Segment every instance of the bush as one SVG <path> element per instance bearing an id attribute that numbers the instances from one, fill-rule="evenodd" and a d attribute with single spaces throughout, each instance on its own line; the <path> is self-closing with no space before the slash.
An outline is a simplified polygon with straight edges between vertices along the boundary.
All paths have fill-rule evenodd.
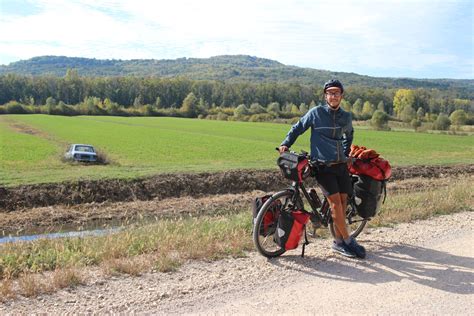
<path id="1" fill-rule="evenodd" d="M 418 129 L 422 124 L 422 123 L 418 118 L 417 120 L 416 118 L 412 120 L 410 124 L 411 124 L 411 125 L 414 129 L 416 132 Z"/>
<path id="2" fill-rule="evenodd" d="M 217 120 L 227 121 L 229 116 L 226 114 L 221 112 L 217 114 Z"/>
<path id="3" fill-rule="evenodd" d="M 6 104 L 5 105 L 5 109 L 7 114 L 27 114 L 28 112 L 24 107 L 24 106 L 16 101 L 11 101 Z"/>
<path id="4" fill-rule="evenodd" d="M 448 130 L 451 124 L 451 122 L 447 115 L 445 114 L 440 114 L 437 118 L 435 122 L 433 124 L 433 129 L 438 130 Z"/>
<path id="5" fill-rule="evenodd" d="M 449 118 L 453 125 L 457 125 L 457 126 L 466 124 L 468 117 L 465 111 L 463 110 L 457 110 L 452 113 L 451 114 Z"/>
<path id="6" fill-rule="evenodd" d="M 258 103 L 252 103 L 249 110 L 251 114 L 262 114 L 266 113 L 266 109 Z"/>
<path id="7" fill-rule="evenodd" d="M 300 118 L 298 117 L 295 117 L 291 118 L 289 122 L 291 122 L 289 123 L 293 125 L 296 124 L 299 120 Z"/>
<path id="8" fill-rule="evenodd" d="M 56 109 L 60 115 L 71 116 L 78 115 L 78 113 L 75 109 L 75 108 L 69 105 L 66 105 L 64 102 L 60 101 Z"/>
<path id="9" fill-rule="evenodd" d="M 42 114 L 42 110 L 40 106 L 30 105 L 26 105 L 28 106 L 23 106 L 23 107 L 28 114 Z"/>
<path id="10" fill-rule="evenodd" d="M 239 119 L 242 117 L 247 115 L 250 114 L 249 110 L 246 106 L 245 104 L 241 104 L 236 108 L 235 109 L 233 114 L 234 116 L 235 117 Z"/>
<path id="11" fill-rule="evenodd" d="M 263 113 L 259 114 L 254 114 L 250 116 L 249 121 L 252 122 L 260 122 L 271 121 L 274 117 L 273 115 L 266 113 Z"/>
<path id="12" fill-rule="evenodd" d="M 377 130 L 389 130 L 388 124 L 389 116 L 384 112 L 380 110 L 376 110 L 372 116 L 370 123 L 373 128 Z"/>

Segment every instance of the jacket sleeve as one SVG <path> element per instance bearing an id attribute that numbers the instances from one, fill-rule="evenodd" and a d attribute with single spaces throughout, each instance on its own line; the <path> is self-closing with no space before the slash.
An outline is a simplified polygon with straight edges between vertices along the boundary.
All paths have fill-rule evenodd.
<path id="1" fill-rule="evenodd" d="M 348 157 L 350 152 L 353 139 L 354 130 L 352 124 L 352 115 L 353 114 L 349 113 L 348 122 L 348 124 L 346 125 L 343 142 L 342 141 L 345 156 Z"/>
<path id="2" fill-rule="evenodd" d="M 302 134 L 311 126 L 312 122 L 313 111 L 309 111 L 302 117 L 301 117 L 299 121 L 291 127 L 291 128 L 283 142 L 282 141 L 281 146 L 284 146 L 291 147 L 299 136 Z"/>

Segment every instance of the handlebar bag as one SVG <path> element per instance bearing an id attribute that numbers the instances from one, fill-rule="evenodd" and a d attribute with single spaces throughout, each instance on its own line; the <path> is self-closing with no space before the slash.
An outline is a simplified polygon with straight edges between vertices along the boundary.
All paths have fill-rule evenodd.
<path id="1" fill-rule="evenodd" d="M 284 177 L 293 181 L 302 182 L 305 173 L 308 169 L 309 165 L 308 159 L 304 156 L 289 152 L 283 152 L 277 160 L 277 163 L 280 169 L 282 174 Z"/>
<path id="2" fill-rule="evenodd" d="M 306 223 L 307 223 L 310 217 L 309 213 L 303 212 L 298 210 L 298 211 L 287 212 L 283 211 L 279 214 L 277 226 L 275 236 L 274 234 L 275 241 L 282 249 L 289 250 L 297 248 L 298 246 L 304 231 Z"/>

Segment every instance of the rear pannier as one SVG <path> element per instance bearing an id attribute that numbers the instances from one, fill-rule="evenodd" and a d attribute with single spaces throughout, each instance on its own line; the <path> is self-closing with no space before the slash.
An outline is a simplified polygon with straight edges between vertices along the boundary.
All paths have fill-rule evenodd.
<path id="1" fill-rule="evenodd" d="M 380 208 L 382 197 L 382 192 L 386 197 L 386 182 L 391 176 L 391 167 L 388 161 L 384 159 L 374 150 L 361 146 L 351 145 L 350 157 L 348 169 L 352 175 L 356 175 L 357 181 L 354 182 L 354 200 L 356 209 L 359 215 L 364 218 L 369 218 L 374 216 Z"/>
<path id="2" fill-rule="evenodd" d="M 382 198 L 382 193 L 385 189 L 385 183 L 381 181 L 376 180 L 368 176 L 360 175 L 357 180 L 354 184 L 354 200 L 357 213 L 363 218 L 368 218 L 372 217 L 376 214 L 380 207 Z"/>

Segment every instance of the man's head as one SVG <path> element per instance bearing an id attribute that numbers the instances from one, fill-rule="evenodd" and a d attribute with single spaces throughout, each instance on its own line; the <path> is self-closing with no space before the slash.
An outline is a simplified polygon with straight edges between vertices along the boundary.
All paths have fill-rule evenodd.
<path id="1" fill-rule="evenodd" d="M 324 84 L 324 90 L 325 98 L 327 103 L 332 109 L 337 110 L 339 107 L 342 100 L 343 96 L 344 89 L 342 84 L 339 80 L 335 79 L 337 80 L 330 80 Z"/>

